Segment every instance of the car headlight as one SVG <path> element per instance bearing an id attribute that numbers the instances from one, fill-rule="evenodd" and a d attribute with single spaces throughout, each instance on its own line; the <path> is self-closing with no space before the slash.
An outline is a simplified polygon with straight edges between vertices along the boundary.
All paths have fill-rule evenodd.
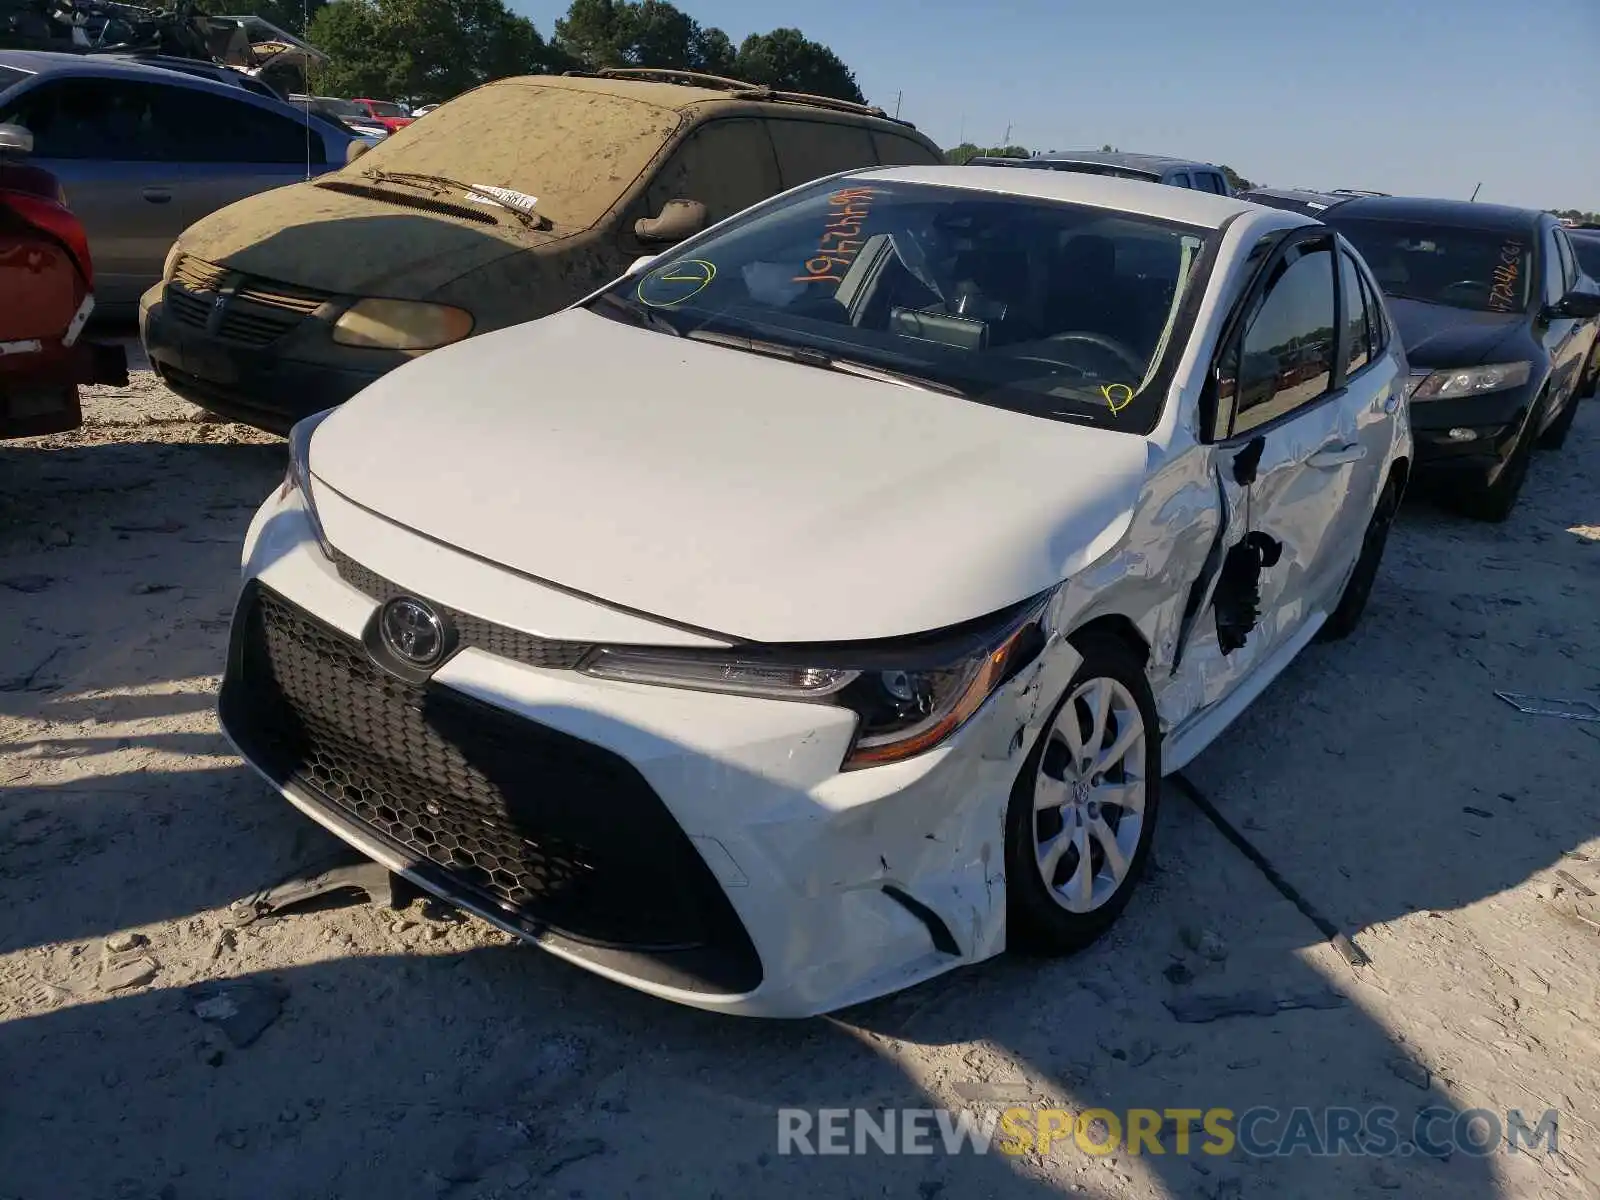
<path id="1" fill-rule="evenodd" d="M 1417 401 L 1457 398 L 1509 389 L 1526 383 L 1531 374 L 1531 363 L 1527 361 L 1435 371 L 1425 377 L 1412 391 L 1411 399 Z"/>
<path id="2" fill-rule="evenodd" d="M 898 645 L 763 648 L 759 654 L 616 647 L 601 647 L 590 653 L 577 669 L 598 678 L 791 700 L 830 703 L 851 709 L 857 716 L 856 733 L 841 768 L 849 770 L 912 758 L 943 743 L 975 714 L 992 693 L 1032 662 L 1046 642 L 1049 593 L 933 644 L 919 646 L 916 637 Z"/>
<path id="3" fill-rule="evenodd" d="M 337 343 L 350 346 L 396 350 L 429 350 L 463 339 L 472 332 L 473 316 L 465 310 L 449 306 L 420 302 L 369 298 L 360 300 L 339 317 L 333 328 L 332 338 Z"/>
<path id="4" fill-rule="evenodd" d="M 164 261 L 161 278 L 163 284 L 171 283 L 177 263 L 182 254 L 178 243 L 176 240 L 169 250 Z"/>
<path id="5" fill-rule="evenodd" d="M 324 555 L 331 556 L 332 547 L 323 529 L 313 498 L 309 465 L 309 448 L 312 435 L 321 422 L 335 411 L 331 408 L 306 417 L 295 424 L 288 435 L 289 459 L 286 475 L 280 487 L 277 498 L 280 503 L 288 499 L 292 493 L 298 492 L 314 534 Z"/>

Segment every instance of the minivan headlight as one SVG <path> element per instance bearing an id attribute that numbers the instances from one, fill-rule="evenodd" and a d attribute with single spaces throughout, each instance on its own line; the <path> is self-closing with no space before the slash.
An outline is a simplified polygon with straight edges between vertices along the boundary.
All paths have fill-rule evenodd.
<path id="1" fill-rule="evenodd" d="M 761 655 L 636 647 L 601 647 L 591 652 L 577 669 L 596 678 L 791 700 L 830 703 L 853 710 L 858 727 L 841 769 L 855 769 L 901 761 L 935 748 L 962 727 L 1000 687 L 1035 659 L 1047 639 L 1048 594 L 933 656 L 909 638 L 902 652 L 879 644 L 868 649 L 783 647 Z M 903 652 L 904 665 L 894 661 Z"/>
<path id="2" fill-rule="evenodd" d="M 431 303 L 373 298 L 361 299 L 341 315 L 334 325 L 332 337 L 335 342 L 347 346 L 396 350 L 430 350 L 463 339 L 472 332 L 473 316 L 464 309 Z"/>
<path id="3" fill-rule="evenodd" d="M 1422 379 L 1411 395 L 1412 400 L 1450 399 L 1505 390 L 1525 384 L 1530 376 L 1531 363 L 1527 361 L 1434 371 Z"/>

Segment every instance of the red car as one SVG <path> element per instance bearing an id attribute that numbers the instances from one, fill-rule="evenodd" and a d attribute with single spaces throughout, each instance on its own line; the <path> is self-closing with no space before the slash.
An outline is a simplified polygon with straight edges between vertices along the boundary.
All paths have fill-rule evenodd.
<path id="1" fill-rule="evenodd" d="M 127 352 L 119 345 L 99 344 L 79 338 L 93 308 L 93 270 L 84 229 L 67 206 L 67 199 L 56 176 L 19 160 L 32 149 L 32 135 L 19 126 L 0 124 L 0 439 L 36 436 L 72 430 L 82 424 L 78 385 L 95 383 L 127 386 Z"/>
<path id="2" fill-rule="evenodd" d="M 396 103 L 364 98 L 355 98 L 349 102 L 358 106 L 373 120 L 387 128 L 391 133 L 410 124 L 415 118 L 407 114 L 406 110 Z"/>

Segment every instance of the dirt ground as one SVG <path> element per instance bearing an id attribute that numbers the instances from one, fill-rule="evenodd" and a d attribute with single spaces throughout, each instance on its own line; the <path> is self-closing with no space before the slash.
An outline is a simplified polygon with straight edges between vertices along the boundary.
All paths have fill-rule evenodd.
<path id="1" fill-rule="evenodd" d="M 794 1023 L 724 1020 L 638 996 L 421 901 L 402 911 L 354 903 L 241 924 L 229 906 L 327 854 L 334 843 L 244 769 L 218 733 L 212 710 L 244 529 L 254 507 L 283 475 L 283 442 L 228 424 L 200 423 L 146 374 L 130 390 L 91 392 L 83 431 L 0 450 L 0 1197 L 162 1200 L 377 1196 L 474 1198 L 1017 1197 L 1574 1198 L 1600 1195 L 1600 788 L 1600 725 L 1520 714 L 1496 690 L 1600 699 L 1600 402 L 1587 401 L 1565 450 L 1538 458 L 1521 508 L 1504 527 L 1474 525 L 1412 500 L 1395 532 L 1365 627 L 1348 643 L 1313 647 L 1187 775 L 1298 891 L 1372 959 L 1353 968 L 1180 791 L 1169 789 L 1151 878 L 1109 940 L 1067 962 L 998 960 L 833 1018 Z M 1407 1142 L 1392 1156 L 1087 1155 L 1064 1143 L 1048 1155 L 779 1155 L 776 1110 L 1026 1104 L 1047 1100 L 1071 1109 L 1393 1106 L 1405 1131 L 1419 1108 L 1559 1110 L 1559 1153 L 1425 1154 Z M 1229 1002 L 1244 993 L 1267 997 L 1259 1012 L 1195 1024 L 1175 1016 L 1198 998 Z M 221 996 L 192 987 L 210 980 L 249 985 Z M 1289 1007 L 1332 988 L 1331 1007 Z"/>

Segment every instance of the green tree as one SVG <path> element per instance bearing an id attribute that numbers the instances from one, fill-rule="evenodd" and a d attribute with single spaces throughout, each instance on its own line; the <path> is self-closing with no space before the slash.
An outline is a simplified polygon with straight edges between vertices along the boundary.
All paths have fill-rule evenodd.
<path id="1" fill-rule="evenodd" d="M 323 8 L 311 22 L 308 39 L 330 56 L 330 64 L 312 73 L 312 84 L 320 93 L 400 99 L 415 103 L 439 102 L 492 79 L 550 71 L 561 64 L 529 21 L 511 12 L 501 0 L 340 0 Z"/>
<path id="2" fill-rule="evenodd" d="M 1235 192 L 1240 192 L 1252 189 L 1256 185 L 1241 175 L 1229 166 L 1224 164 L 1221 169 L 1228 181 L 1230 188 Z"/>
<path id="3" fill-rule="evenodd" d="M 853 74 L 839 57 L 826 46 L 808 39 L 796 28 L 779 28 L 767 34 L 751 34 L 740 46 L 736 62 L 737 77 L 779 89 L 796 91 L 860 103 L 865 100 Z"/>

